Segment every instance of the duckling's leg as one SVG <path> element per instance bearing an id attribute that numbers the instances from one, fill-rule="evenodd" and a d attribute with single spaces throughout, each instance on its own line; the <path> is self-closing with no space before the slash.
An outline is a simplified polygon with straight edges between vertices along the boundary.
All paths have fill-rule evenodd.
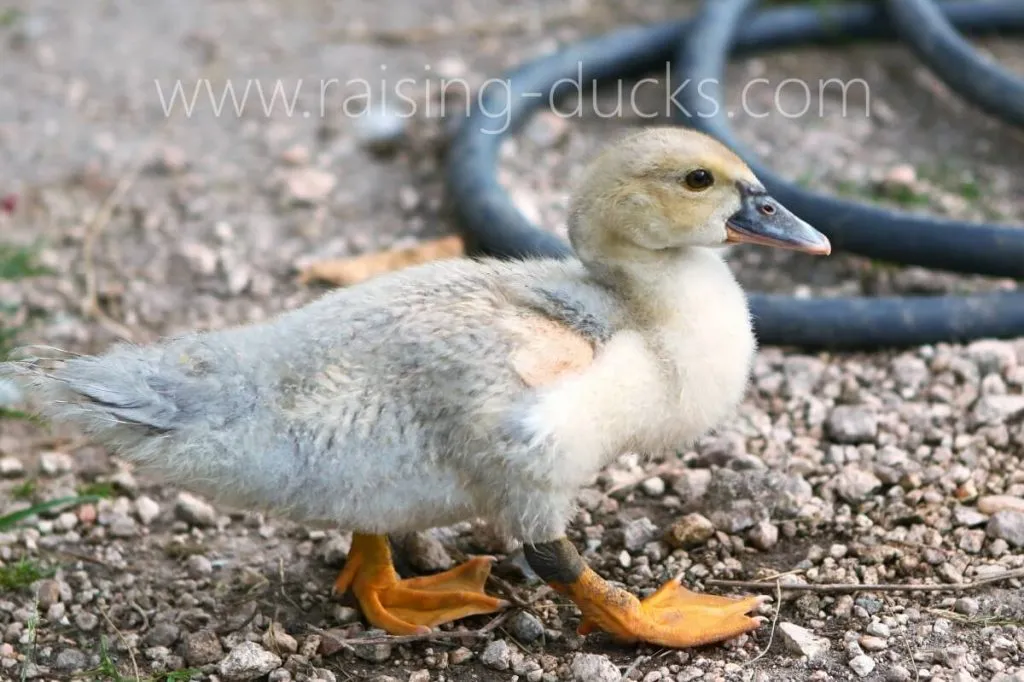
<path id="1" fill-rule="evenodd" d="M 352 544 L 345 567 L 336 579 L 334 589 L 339 595 L 351 588 L 358 601 L 367 620 L 375 626 L 395 635 L 423 634 L 429 632 L 431 627 L 474 615 L 491 613 L 506 607 L 508 603 L 485 594 L 483 587 L 490 571 L 490 560 L 480 556 L 443 573 L 401 580 L 393 566 L 390 548 L 385 535 L 353 534 Z"/>
<path id="2" fill-rule="evenodd" d="M 671 580 L 646 599 L 640 600 L 625 590 L 612 586 L 587 566 L 573 545 L 565 537 L 551 542 L 524 546 L 526 558 L 535 572 L 558 592 L 565 594 L 577 604 L 584 616 L 578 631 L 584 635 L 599 628 L 626 642 L 641 641 L 663 646 L 680 648 L 697 646 L 727 640 L 757 628 L 764 620 L 746 615 L 765 601 L 764 596 L 739 599 L 694 593 L 681 586 L 678 579 Z"/>

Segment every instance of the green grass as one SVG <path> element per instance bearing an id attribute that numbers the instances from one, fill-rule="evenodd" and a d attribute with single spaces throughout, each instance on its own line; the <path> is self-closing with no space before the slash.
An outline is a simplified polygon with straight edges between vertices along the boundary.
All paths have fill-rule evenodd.
<path id="1" fill-rule="evenodd" d="M 959 186 L 959 192 L 960 196 L 969 201 L 976 201 L 982 198 L 983 193 L 980 185 L 975 180 L 968 180 L 960 182 Z"/>
<path id="2" fill-rule="evenodd" d="M 96 482 L 94 483 L 86 484 L 79 487 L 77 491 L 79 495 L 87 497 L 109 498 L 115 496 L 115 487 L 113 483 L 107 482 Z"/>
<path id="3" fill-rule="evenodd" d="M 9 513 L 0 517 L 0 532 L 12 529 L 25 520 L 46 511 L 61 507 L 76 506 L 83 504 L 97 502 L 102 498 L 95 495 L 84 495 L 80 496 L 59 498 L 39 503 L 25 509 Z"/>
<path id="4" fill-rule="evenodd" d="M 4 28 L 13 26 L 15 24 L 21 19 L 22 13 L 19 9 L 11 7 L 13 8 L 8 8 L 0 9 L 0 27 Z"/>
<path id="5" fill-rule="evenodd" d="M 38 254 L 40 246 L 21 247 L 0 243 L 0 280 L 16 280 L 51 273 L 48 269 L 38 263 Z M 6 313 L 13 313 L 15 308 L 10 304 L 0 300 L 0 361 L 6 358 L 12 349 L 16 335 L 21 330 L 17 328 L 5 327 L 2 321 L 2 315 Z M 3 15 L 0 11 L 0 23 L 3 19 Z"/>
<path id="6" fill-rule="evenodd" d="M 76 675 L 75 679 L 93 682 L 187 682 L 193 677 L 202 673 L 197 669 L 183 669 L 158 673 L 150 677 L 140 678 L 123 675 L 110 655 L 107 637 L 101 637 L 100 644 L 100 663 L 91 670 Z"/>
<path id="7" fill-rule="evenodd" d="M 21 279 L 50 273 L 50 270 L 38 264 L 37 258 L 39 249 L 39 245 L 28 247 L 20 247 L 7 244 L 0 244 L 0 279 L 13 280 Z"/>
<path id="8" fill-rule="evenodd" d="M 197 669 L 184 669 L 175 671 L 161 673 L 152 678 L 152 682 L 187 682 L 193 677 L 202 673 Z"/>
<path id="9" fill-rule="evenodd" d="M 875 194 L 878 198 L 887 199 L 903 206 L 924 206 L 929 204 L 929 196 L 925 193 L 919 192 L 910 187 L 902 185 L 878 190 Z"/>
<path id="10" fill-rule="evenodd" d="M 0 592 L 20 589 L 30 585 L 38 580 L 52 576 L 55 570 L 27 557 L 23 557 L 16 562 L 0 568 Z M 35 504 L 25 509 L 9 513 L 0 517 L 0 532 L 11 530 L 27 519 L 49 510 L 70 505 L 77 505 L 98 500 L 98 497 L 81 496 L 60 498 Z M 32 499 L 38 490 L 35 481 L 28 480 L 12 489 L 11 496 L 18 500 Z"/>
<path id="11" fill-rule="evenodd" d="M 96 682 L 104 681 L 115 682 L 128 682 L 126 678 L 122 676 L 116 665 L 110 656 L 106 637 L 101 637 L 100 644 L 100 661 L 98 666 L 77 676 L 78 678 L 93 680 Z"/>
<path id="12" fill-rule="evenodd" d="M 16 562 L 0 568 L 0 590 L 5 591 L 17 590 L 28 586 L 41 579 L 50 577 L 54 574 L 54 570 L 24 556 Z"/>
<path id="13" fill-rule="evenodd" d="M 31 478 L 18 484 L 12 488 L 11 493 L 12 498 L 16 500 L 30 500 L 34 498 L 38 487 L 37 482 Z"/>
<path id="14" fill-rule="evenodd" d="M 17 420 L 30 422 L 41 426 L 46 424 L 45 420 L 37 415 L 26 412 L 22 410 L 4 407 L 0 407 L 0 419 Z"/>
<path id="15" fill-rule="evenodd" d="M 37 247 L 16 247 L 0 243 L 0 279 L 15 280 L 46 273 L 48 270 L 37 263 Z M 5 361 L 14 347 L 16 338 L 21 328 L 4 326 L 3 315 L 16 313 L 16 306 L 0 301 L 0 362 Z M 43 426 L 45 420 L 21 410 L 0 406 L 0 419 L 28 421 Z M 0 24 L 3 24 L 5 14 L 0 11 Z"/>
<path id="16" fill-rule="evenodd" d="M 33 601 L 31 614 L 26 623 L 27 647 L 20 676 L 20 682 L 27 682 L 29 666 L 34 660 L 36 651 L 37 635 L 37 629 L 39 621 L 39 600 L 37 596 Z"/>

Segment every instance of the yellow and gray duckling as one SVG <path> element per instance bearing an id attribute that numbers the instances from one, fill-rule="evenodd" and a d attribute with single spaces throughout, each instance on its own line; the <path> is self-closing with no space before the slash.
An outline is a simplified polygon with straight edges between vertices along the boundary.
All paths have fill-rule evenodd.
<path id="1" fill-rule="evenodd" d="M 524 544 L 525 557 L 538 575 L 580 607 L 583 633 L 600 629 L 622 640 L 682 648 L 726 640 L 758 627 L 759 596 L 737 599 L 691 592 L 674 579 L 643 601 L 604 580 L 588 567 L 565 535 L 577 492 L 620 453 L 677 450 L 728 419 L 744 395 L 756 346 L 745 295 L 721 257 L 722 247 L 739 241 L 827 255 L 829 240 L 772 199 L 744 162 L 712 138 L 680 128 L 651 128 L 613 143 L 591 163 L 571 201 L 569 227 L 574 260 L 443 260 L 380 275 L 264 323 L 169 338 L 150 346 L 121 345 L 98 357 L 36 356 L 1 365 L 52 420 L 77 425 L 97 442 L 171 482 L 223 504 L 270 512 L 304 524 L 333 526 L 353 532 L 352 548 L 334 587 L 354 593 L 368 622 L 393 634 L 420 634 L 441 623 L 502 609 L 506 604 L 483 590 L 491 562 L 480 556 L 445 573 L 401 580 L 392 564 L 387 536 L 481 517 Z"/>

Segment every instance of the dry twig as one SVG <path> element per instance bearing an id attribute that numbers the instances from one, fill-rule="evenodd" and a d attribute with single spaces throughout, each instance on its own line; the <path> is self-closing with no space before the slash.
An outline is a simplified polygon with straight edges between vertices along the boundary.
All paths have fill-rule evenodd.
<path id="1" fill-rule="evenodd" d="M 468 631 L 434 631 L 420 635 L 390 635 L 381 637 L 363 638 L 354 638 L 335 640 L 336 643 L 349 650 L 356 645 L 399 644 L 429 641 L 438 641 L 454 639 L 478 639 L 487 637 L 510 617 L 514 611 L 510 609 L 496 617 L 478 630 Z M 322 635 L 324 631 L 314 628 L 312 629 Z"/>
<path id="2" fill-rule="evenodd" d="M 627 668 L 623 671 L 622 676 L 623 679 L 629 679 L 632 672 L 637 669 L 640 664 L 650 659 L 650 656 L 642 655 L 638 655 Z"/>
<path id="3" fill-rule="evenodd" d="M 95 261 L 95 248 L 99 235 L 106 229 L 115 208 L 119 205 L 139 176 L 149 155 L 143 155 L 137 163 L 123 176 L 92 217 L 86 227 L 83 242 L 83 261 L 85 284 L 85 294 L 82 303 L 82 312 L 85 317 L 95 319 L 110 331 L 126 341 L 135 341 L 134 335 L 131 330 L 109 317 L 99 304 L 97 279 Z"/>
<path id="4" fill-rule="evenodd" d="M 141 680 L 141 678 L 134 653 L 134 649 L 127 640 L 122 632 L 116 625 L 110 617 L 107 609 L 100 607 L 100 613 L 117 636 L 125 648 L 128 653 L 132 668 L 135 680 Z"/>
<path id="5" fill-rule="evenodd" d="M 986 585 L 1024 577 L 1024 569 L 1015 569 L 999 575 L 980 579 L 970 583 L 940 584 L 861 584 L 843 583 L 821 584 L 787 584 L 777 583 L 782 590 L 837 594 L 860 592 L 962 592 L 979 588 Z M 723 587 L 734 587 L 746 589 L 757 589 L 772 588 L 776 584 L 759 581 L 743 581 L 710 579 L 704 581 L 706 586 Z"/>
<path id="6" fill-rule="evenodd" d="M 767 644 L 763 650 L 756 656 L 743 665 L 747 666 L 751 665 L 766 656 L 772 647 L 782 606 L 781 589 L 781 582 L 776 580 L 775 584 L 776 590 L 776 608 L 774 614 Z"/>

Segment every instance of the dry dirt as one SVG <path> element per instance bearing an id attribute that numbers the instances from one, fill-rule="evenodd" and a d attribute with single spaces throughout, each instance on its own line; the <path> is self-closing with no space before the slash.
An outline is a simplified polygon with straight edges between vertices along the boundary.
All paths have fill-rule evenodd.
<path id="1" fill-rule="evenodd" d="M 320 82 L 411 78 L 422 87 L 431 74 L 478 83 L 560 43 L 627 23 L 675 18 L 689 6 L 681 2 L 527 2 L 512 10 L 497 2 L 297 1 L 63 2 L 14 0 L 0 12 L 0 195 L 16 199 L 0 217 L 3 244 L 40 244 L 40 259 L 52 274 L 0 283 L 6 326 L 25 326 L 18 340 L 95 353 L 127 333 L 134 339 L 258 320 L 318 295 L 295 279 L 296 269 L 312 260 L 365 252 L 451 232 L 438 168 L 445 123 L 415 119 L 388 154 L 369 146 L 366 139 L 389 122 L 340 112 L 347 85 L 334 86 L 320 116 Z M 109 494 L 99 503 L 34 519 L 0 538 L 0 561 L 5 572 L 20 561 L 54 574 L 0 594 L 0 679 L 141 679 L 400 680 L 707 680 L 1024 680 L 1024 601 L 1019 578 L 960 592 L 789 592 L 763 612 L 779 622 L 725 645 L 679 652 L 577 637 L 578 612 L 523 575 L 516 553 L 473 523 L 416 539 L 406 550 L 414 567 L 437 570 L 463 554 L 490 553 L 501 558 L 495 590 L 515 596 L 524 607 L 485 637 L 352 647 L 364 629 L 356 614 L 328 590 L 347 550 L 344 533 L 315 531 L 190 499 L 69 434 L 16 419 L 0 419 L 0 513 L 88 488 Z M 572 537 L 598 571 L 643 593 L 680 571 L 697 590 L 731 591 L 711 579 L 764 579 L 803 583 L 961 583 L 1024 568 L 1024 339 L 866 355 L 806 355 L 763 349 L 749 397 L 729 427 L 674 459 L 645 462 L 627 455 L 583 493 Z M 938 214 L 1024 224 L 1024 138 L 972 112 L 899 48 L 860 48 L 767 56 L 731 66 L 729 80 L 861 78 L 870 84 L 872 116 L 839 114 L 835 100 L 801 118 L 736 116 L 741 136 L 785 175 L 829 190 Z M 506 147 L 501 174 L 523 211 L 559 231 L 569 187 L 582 162 L 615 132 L 644 121 L 633 116 L 611 121 L 592 112 L 570 122 L 543 116 Z M 739 277 L 753 289 L 838 293 L 980 289 L 1007 284 L 896 267 L 842 255 L 820 260 L 749 250 L 733 258 Z M 295 113 L 266 116 L 252 100 L 243 115 L 213 115 L 208 98 L 190 115 L 165 115 L 161 102 L 179 78 L 187 93 L 206 78 L 219 90 L 229 78 L 238 91 L 281 80 L 288 94 L 303 80 Z M 1024 48 L 1007 40 L 984 44 L 1007 65 L 1024 74 Z M 698 537 L 686 550 L 665 542 L 671 529 Z M 470 632 L 489 623 L 483 616 L 459 624 Z"/>

